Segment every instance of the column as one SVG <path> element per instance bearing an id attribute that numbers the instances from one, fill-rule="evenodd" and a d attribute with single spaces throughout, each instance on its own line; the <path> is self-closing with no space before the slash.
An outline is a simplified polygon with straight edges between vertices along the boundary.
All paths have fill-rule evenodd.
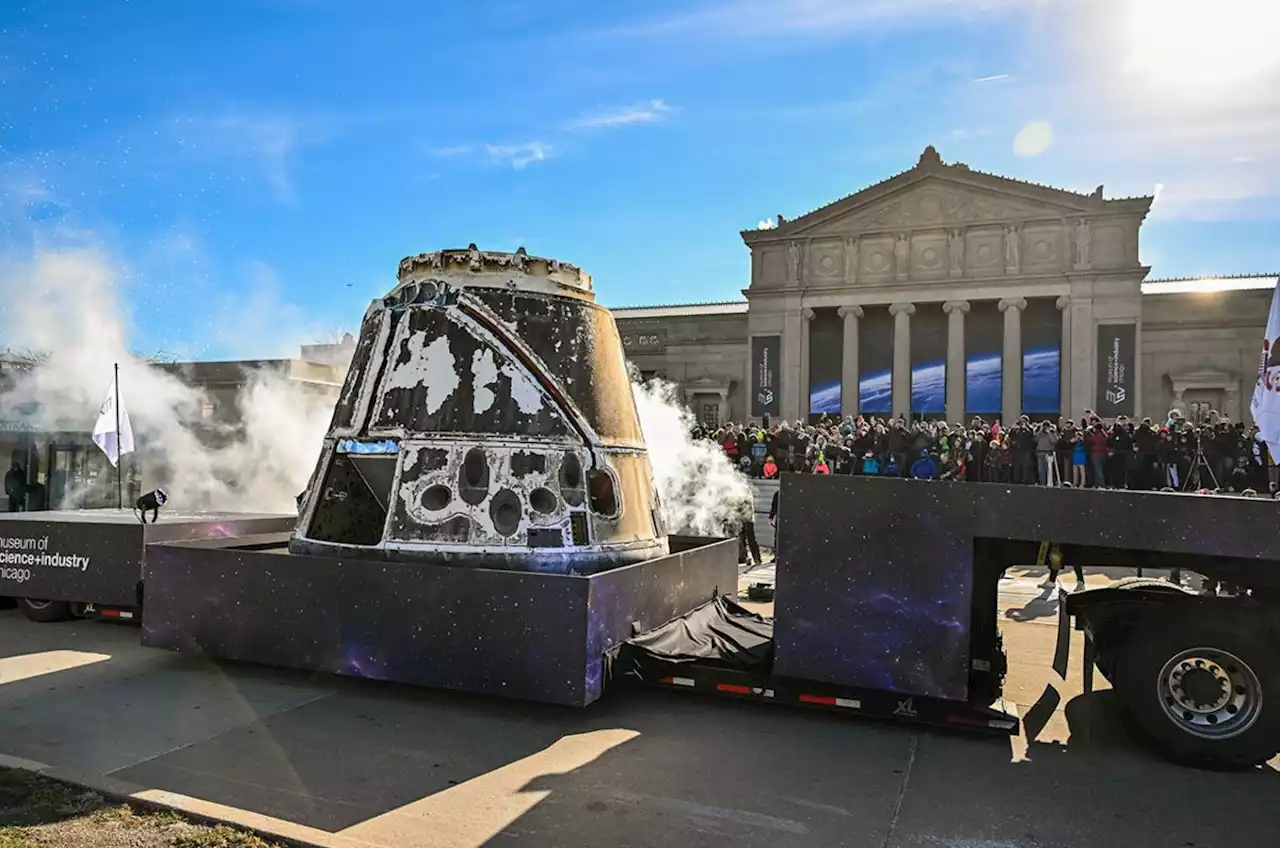
<path id="1" fill-rule="evenodd" d="M 842 362 L 841 379 L 841 414 L 845 417 L 856 416 L 859 410 L 859 320 L 864 314 L 862 307 L 855 305 L 841 306 L 837 311 L 843 320 Z"/>
<path id="2" fill-rule="evenodd" d="M 1232 422 L 1243 421 L 1244 417 L 1239 405 L 1239 392 L 1238 385 L 1233 384 L 1224 388 L 1224 399 L 1222 413 L 1230 418 Z M 1137 406 L 1135 401 L 1135 414 L 1139 417 L 1141 417 L 1143 409 Z"/>
<path id="3" fill-rule="evenodd" d="M 812 308 L 802 308 L 800 360 L 801 364 L 800 375 L 800 419 L 807 423 L 811 409 L 810 356 L 810 324 L 815 314 Z"/>
<path id="4" fill-rule="evenodd" d="M 1021 314 L 1026 306 L 1026 300 L 1022 298 L 1006 298 L 999 301 L 998 308 L 1004 315 L 1004 330 L 1002 360 L 1002 425 L 1009 426 L 1021 416 L 1022 368 Z"/>
<path id="5" fill-rule="evenodd" d="M 888 309 L 895 320 L 892 383 L 892 414 L 896 417 L 910 417 L 911 388 L 910 333 L 910 316 L 916 311 L 913 303 L 894 303 Z"/>
<path id="6" fill-rule="evenodd" d="M 1056 307 L 1062 312 L 1062 326 L 1060 352 L 1060 415 L 1065 418 L 1077 418 L 1082 414 L 1083 410 L 1077 413 L 1071 394 L 1071 371 L 1073 358 L 1070 354 L 1072 313 L 1070 295 L 1061 295 L 1056 302 Z"/>
<path id="7" fill-rule="evenodd" d="M 718 416 L 719 420 L 722 424 L 729 420 L 729 410 L 727 400 L 727 389 L 718 390 Z M 744 417 L 744 421 L 749 419 L 749 417 Z"/>
<path id="8" fill-rule="evenodd" d="M 943 304 L 943 310 L 948 316 L 947 358 L 946 373 L 946 415 L 949 423 L 964 423 L 966 388 L 965 343 L 965 315 L 970 309 L 969 301 L 948 301 Z"/>

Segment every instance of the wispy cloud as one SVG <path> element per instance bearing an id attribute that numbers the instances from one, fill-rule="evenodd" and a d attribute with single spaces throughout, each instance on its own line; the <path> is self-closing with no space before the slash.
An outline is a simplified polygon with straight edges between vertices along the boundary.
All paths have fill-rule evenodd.
<path id="1" fill-rule="evenodd" d="M 570 122 L 567 126 L 572 130 L 609 128 L 640 124 L 657 123 L 665 118 L 675 110 L 661 99 L 650 100 L 599 113 L 581 117 Z"/>
<path id="2" fill-rule="evenodd" d="M 456 145 L 454 146 L 431 148 L 429 151 L 431 155 L 443 158 L 450 158 L 467 155 L 475 153 L 475 145 Z"/>
<path id="3" fill-rule="evenodd" d="M 484 151 L 492 163 L 506 165 L 518 170 L 531 164 L 546 161 L 552 154 L 552 148 L 545 143 L 537 141 L 517 144 L 484 144 Z"/>
<path id="4" fill-rule="evenodd" d="M 536 163 L 543 162 L 552 157 L 554 151 L 551 145 L 542 141 L 535 140 L 521 143 L 496 143 L 462 144 L 450 146 L 427 148 L 428 154 L 443 159 L 462 159 L 480 161 L 490 165 L 508 167 L 519 170 Z M 433 180 L 439 175 L 432 175 Z"/>
<path id="5" fill-rule="evenodd" d="M 974 84 L 987 84 L 1011 79 L 1011 75 L 1006 73 L 999 74 L 977 78 L 970 81 Z"/>
<path id="6" fill-rule="evenodd" d="M 929 22 L 982 17 L 996 11 L 1036 5 L 1039 0 L 850 0 L 789 0 L 783 11 L 775 0 L 712 0 L 664 17 L 645 18 L 611 30 L 606 35 L 659 36 L 683 32 L 697 32 L 700 37 L 715 36 L 735 38 L 765 36 L 776 38 L 779 33 L 804 33 L 828 36 L 844 36 L 851 32 L 876 30 L 905 23 Z"/>
<path id="7" fill-rule="evenodd" d="M 233 112 L 215 117 L 182 118 L 175 121 L 180 146 L 192 152 L 237 160 L 252 165 L 278 201 L 292 205 L 297 199 L 291 171 L 294 157 L 301 143 L 301 126 L 297 120 L 286 115 Z"/>

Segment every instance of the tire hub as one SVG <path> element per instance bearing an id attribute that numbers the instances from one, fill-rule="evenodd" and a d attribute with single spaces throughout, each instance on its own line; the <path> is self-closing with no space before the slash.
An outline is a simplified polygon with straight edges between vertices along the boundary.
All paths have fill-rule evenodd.
<path id="1" fill-rule="evenodd" d="M 1262 707 L 1262 688 L 1256 675 L 1248 665 L 1232 654 L 1212 648 L 1198 648 L 1181 652 L 1166 662 L 1159 676 L 1158 693 L 1166 715 L 1185 731 L 1202 738 L 1223 739 L 1234 737 L 1248 730 L 1257 719 Z"/>

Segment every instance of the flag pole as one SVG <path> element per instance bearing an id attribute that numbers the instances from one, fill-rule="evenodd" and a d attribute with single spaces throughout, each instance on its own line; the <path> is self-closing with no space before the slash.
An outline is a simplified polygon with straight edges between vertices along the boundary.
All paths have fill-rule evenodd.
<path id="1" fill-rule="evenodd" d="M 114 404 L 116 445 L 117 455 L 116 460 L 117 508 L 121 510 L 123 505 L 122 490 L 122 464 L 123 460 L 122 445 L 122 440 L 120 428 L 119 372 L 118 363 L 115 363 L 113 384 L 114 388 Z"/>

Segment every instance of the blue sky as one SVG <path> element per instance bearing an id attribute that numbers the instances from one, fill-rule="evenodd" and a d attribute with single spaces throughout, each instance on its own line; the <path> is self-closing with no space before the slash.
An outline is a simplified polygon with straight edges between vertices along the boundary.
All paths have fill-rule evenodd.
<path id="1" fill-rule="evenodd" d="M 123 279 L 136 348 L 210 357 L 260 356 L 291 327 L 319 333 L 353 326 L 370 298 L 390 287 L 400 257 L 442 247 L 516 248 L 581 264 L 596 280 L 599 299 L 610 306 L 735 299 L 748 280 L 748 254 L 737 233 L 777 214 L 795 216 L 911 166 L 927 143 L 974 168 L 1085 191 L 1103 183 L 1109 196 L 1158 194 L 1141 246 L 1155 276 L 1265 272 L 1280 269 L 1279 17 L 1271 0 L 1090 0 L 684 0 L 403 2 L 323 0 L 7 0 L 0 10 L 0 256 L 19 263 L 38 252 L 90 245 L 105 254 Z"/>

